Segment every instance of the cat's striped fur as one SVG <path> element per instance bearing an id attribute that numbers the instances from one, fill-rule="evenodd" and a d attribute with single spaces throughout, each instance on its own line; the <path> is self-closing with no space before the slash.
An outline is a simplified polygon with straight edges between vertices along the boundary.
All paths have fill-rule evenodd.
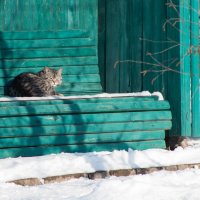
<path id="1" fill-rule="evenodd" d="M 32 73 L 26 72 L 28 73 L 22 73 L 15 77 L 9 88 L 8 95 L 14 97 L 42 97 L 47 96 L 60 95 L 54 91 L 56 86 L 61 84 L 62 82 L 62 69 L 57 70 L 51 69 L 48 67 L 43 67 L 45 68 L 41 71 L 37 73 Z"/>

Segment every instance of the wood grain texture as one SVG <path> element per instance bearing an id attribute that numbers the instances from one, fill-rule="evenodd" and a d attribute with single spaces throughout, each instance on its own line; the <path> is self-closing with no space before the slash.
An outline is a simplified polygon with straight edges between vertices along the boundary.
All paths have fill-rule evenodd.
<path id="1" fill-rule="evenodd" d="M 95 46 L 95 40 L 88 38 L 75 38 L 65 39 L 67 38 L 62 39 L 61 37 L 61 39 L 54 37 L 56 38 L 50 39 L 39 39 L 41 38 L 35 39 L 34 38 L 27 40 L 23 39 L 9 40 L 4 41 L 0 41 L 0 49 L 19 49 L 25 49 L 44 48 L 58 48 L 71 47 L 91 46 Z"/>
<path id="2" fill-rule="evenodd" d="M 3 0 L 0 6 L 2 9 L 1 17 L 2 25 L 0 28 L 0 47 L 1 51 L 0 56 L 0 96 L 6 95 L 10 83 L 15 76 L 23 72 L 36 72 L 45 66 L 56 68 L 63 67 L 63 85 L 57 88 L 59 93 L 66 95 L 89 94 L 102 92 L 100 81 L 98 65 L 97 36 L 97 0 L 86 1 L 78 0 L 60 0 L 56 1 L 50 0 L 40 0 L 36 1 L 32 0 L 25 1 Z M 95 68 L 89 67 L 95 65 Z"/>
<path id="3" fill-rule="evenodd" d="M 97 65 L 76 65 L 72 66 L 60 65 L 58 66 L 53 66 L 53 69 L 57 69 L 61 68 L 63 69 L 62 74 L 65 75 L 77 75 L 75 76 L 84 75 L 95 75 L 99 74 L 99 69 Z M 17 66 L 15 66 L 16 68 L 13 67 L 12 70 L 8 69 L 0 69 L 0 77 L 3 78 L 13 78 L 19 74 L 22 73 L 27 72 L 27 70 L 30 72 L 34 73 L 38 73 L 43 67 L 38 66 L 26 68 L 17 68 Z"/>
<path id="4" fill-rule="evenodd" d="M 190 55 L 188 55 L 188 53 L 190 46 L 190 24 L 187 22 L 190 21 L 190 10 L 189 8 L 190 2 L 189 0 L 185 0 L 183 6 L 180 6 L 180 16 L 184 19 L 183 23 L 180 23 L 180 33 L 181 31 L 180 38 L 180 45 L 181 43 L 180 50 L 180 60 L 181 58 L 180 66 L 180 70 L 181 98 L 181 135 L 184 136 L 191 136 L 191 106 L 190 108 L 191 100 L 191 96 L 187 94 L 190 90 L 190 83 L 191 79 L 190 75 L 186 75 L 191 73 L 190 72 Z M 180 5 L 182 4 L 181 2 Z"/>
<path id="5" fill-rule="evenodd" d="M 143 61 L 144 61 L 143 65 L 142 70 L 147 72 L 142 78 L 143 84 L 143 90 L 147 90 L 152 92 L 155 91 L 160 91 L 166 98 L 167 92 L 167 72 L 164 73 L 165 68 L 167 59 L 166 44 L 167 36 L 166 32 L 163 27 L 164 23 L 165 23 L 167 18 L 167 14 L 166 10 L 167 8 L 166 4 L 166 0 L 161 0 L 155 3 L 155 0 L 143 0 L 143 33 L 142 37 L 143 45 Z"/>
<path id="6" fill-rule="evenodd" d="M 1 107 L 0 117 L 1 116 L 10 116 L 8 115 L 15 116 L 33 115 L 50 114 L 54 114 L 61 113 L 59 114 L 68 113 L 72 114 L 75 113 L 86 113 L 107 112 L 120 112 L 133 111 L 162 110 L 168 110 L 170 107 L 168 102 L 166 101 L 153 101 L 155 102 L 148 101 L 142 102 L 144 101 L 138 101 L 134 102 L 124 103 L 113 104 L 112 102 L 104 103 L 86 103 L 82 104 L 80 103 L 71 104 L 59 105 L 61 104 L 55 105 L 43 105 L 31 106 Z"/>
<path id="7" fill-rule="evenodd" d="M 99 83 L 100 81 L 100 79 L 99 74 L 87 74 L 83 75 L 62 75 L 62 81 L 68 83 Z M 12 78 L 5 78 L 3 79 L 4 80 L 0 79 L 0 86 L 3 86 L 7 84 L 12 80 L 14 79 Z"/>
<path id="8" fill-rule="evenodd" d="M 60 0 L 55 1 L 53 0 L 36 0 L 38 1 L 30 0 L 25 1 L 17 0 L 2 0 L 1 5 L 4 9 L 1 10 L 2 15 L 1 16 L 2 24 L 1 29 L 4 31 L 16 30 L 23 31 L 30 30 L 34 31 L 41 30 L 57 30 L 76 29 L 80 27 L 80 23 L 83 24 L 84 19 L 79 15 L 80 9 L 78 9 L 82 6 L 83 2 L 82 0 L 64 0 L 66 1 Z M 88 5 L 92 5 L 90 4 L 96 1 L 94 0 L 89 1 L 91 2 L 87 2 Z M 86 12 L 89 6 L 86 6 Z"/>
<path id="9" fill-rule="evenodd" d="M 57 31 L 59 30 L 51 31 L 40 31 L 40 28 L 39 31 L 35 32 L 28 31 L 24 31 L 16 32 L 18 31 L 12 32 L 1 32 L 1 39 L 4 40 L 17 40 L 21 39 L 25 40 L 40 39 L 54 39 L 71 38 L 79 38 L 81 37 L 86 38 L 90 36 L 88 32 L 89 31 L 83 30 L 73 30 Z"/>
<path id="10" fill-rule="evenodd" d="M 129 96 L 125 97 L 121 96 L 123 97 L 103 97 L 97 98 L 99 97 L 88 98 L 84 98 L 84 97 L 76 99 L 76 101 L 75 102 L 73 98 L 71 99 L 63 99 L 61 96 L 60 99 L 42 100 L 43 99 L 33 100 L 21 100 L 17 99 L 1 100 L 0 107 L 13 106 L 17 106 L 40 105 L 62 104 L 68 104 L 87 103 L 118 103 L 123 102 L 125 103 L 137 101 L 157 101 L 159 97 L 155 96 Z"/>
<path id="11" fill-rule="evenodd" d="M 55 48 L 48 49 L 48 51 L 45 49 L 36 49 L 20 50 L 2 50 L 1 52 L 0 59 L 6 60 L 15 59 L 19 59 L 44 58 L 57 58 L 62 59 L 62 57 L 69 57 L 71 60 L 74 57 L 94 56 L 96 55 L 96 48 L 94 47 L 78 47 L 76 48 Z"/>
<path id="12" fill-rule="evenodd" d="M 47 66 L 57 69 L 63 67 L 63 84 L 57 88 L 58 92 L 65 95 L 102 93 L 101 81 L 106 91 L 115 92 L 124 92 L 141 91 L 144 87 L 141 73 L 144 68 L 140 63 L 120 63 L 115 69 L 113 67 L 117 60 L 143 60 L 143 42 L 140 38 L 144 33 L 145 23 L 141 22 L 144 18 L 144 7 L 145 1 L 133 0 L 122 1 L 118 0 L 100 1 L 94 0 L 29 0 L 25 1 L 19 0 L 2 0 L 0 4 L 0 45 L 1 52 L 0 57 L 0 96 L 4 95 L 10 82 L 17 74 L 28 71 L 35 73 Z M 111 151 L 131 148 L 139 150 L 150 148 L 165 148 L 165 131 L 172 127 L 170 107 L 168 101 L 158 101 L 158 97 L 154 96 L 148 97 L 137 96 L 135 97 L 128 97 L 56 100 L 22 101 L 0 102 L 0 158 L 23 156 L 38 156 L 52 153 L 69 152 Z M 98 35 L 98 10 L 101 11 L 101 16 L 104 20 L 101 27 L 102 34 Z M 147 14 L 152 14 L 149 9 L 157 10 L 149 7 Z M 163 17 L 162 8 L 158 15 Z M 103 42 L 99 47 L 96 42 Z M 100 81 L 99 70 L 103 79 Z M 162 6 L 163 1 L 155 7 Z M 101 69 L 99 69 L 99 56 Z M 155 35 L 160 37 L 159 32 Z M 152 15 L 148 18 L 154 19 Z M 152 24 L 158 22 L 154 20 Z M 97 6 L 106 6 L 100 8 Z"/>
<path id="13" fill-rule="evenodd" d="M 37 156 L 55 153 L 67 152 L 71 153 L 76 152 L 87 152 L 98 151 L 96 152 L 107 150 L 107 151 L 120 150 L 127 150 L 130 148 L 136 150 L 142 150 L 150 148 L 164 148 L 165 146 L 164 140 L 152 140 L 148 141 L 128 142 L 108 143 L 101 143 L 101 145 L 94 144 L 72 145 L 53 146 L 35 147 L 17 148 L 1 149 L 0 154 L 0 158 L 12 157 L 25 156 L 23 157 L 32 156 Z"/>
<path id="14" fill-rule="evenodd" d="M 124 132 L 119 132 L 110 133 L 88 134 L 88 133 L 76 135 L 65 135 L 55 136 L 55 135 L 31 137 L 26 137 L 4 138 L 0 138 L 0 148 L 10 148 L 21 147 L 19 148 L 28 147 L 34 147 L 50 145 L 76 145 L 85 144 L 98 143 L 113 142 L 115 143 L 131 141 L 152 140 L 160 140 L 165 138 L 165 134 L 164 131 L 148 131 L 144 132 L 140 131 L 132 132 L 125 132 L 127 130 L 124 130 Z"/>
<path id="15" fill-rule="evenodd" d="M 68 58 L 62 57 L 62 59 L 58 58 L 55 58 L 31 59 L 26 60 L 28 59 L 10 60 L 4 60 L 0 62 L 0 68 L 5 69 L 20 68 L 24 68 L 28 69 L 30 67 L 41 67 L 48 66 L 52 67 L 57 66 L 67 66 L 87 65 L 96 65 L 98 64 L 98 60 L 97 56 L 87 56 L 85 57 L 73 57 L 73 59 L 69 57 Z"/>
<path id="16" fill-rule="evenodd" d="M 30 127 L 37 126 L 62 125 L 67 124 L 65 125 L 76 124 L 90 124 L 103 123 L 108 122 L 106 123 L 129 122 L 150 121 L 157 121 L 159 120 L 170 121 L 172 117 L 170 111 L 148 111 L 144 112 L 136 112 L 114 113 L 93 113 L 89 114 L 85 113 L 84 114 L 64 115 L 58 114 L 52 115 L 24 116 L 19 116 L 1 117 L 0 123 L 0 127 L 2 128 L 11 127 L 11 128 L 18 127 Z"/>
<path id="17" fill-rule="evenodd" d="M 171 122 L 168 120 L 158 121 L 160 120 L 156 120 L 152 121 L 143 121 L 133 122 L 113 123 L 91 124 L 75 124 L 76 123 L 74 120 L 74 124 L 69 125 L 44 126 L 34 127 L 27 127 L 5 128 L 1 128 L 2 133 L 0 137 L 0 138 L 5 137 L 32 137 L 41 136 L 56 135 L 58 138 L 62 135 L 68 135 L 70 138 L 70 135 L 80 135 L 84 138 L 86 133 L 87 134 L 98 134 L 94 137 L 100 137 L 101 139 L 101 134 L 104 133 L 110 133 L 125 132 L 146 131 L 165 130 L 169 130 L 171 127 Z M 145 139 L 145 135 L 144 138 L 142 139 Z M 131 141 L 131 139 L 128 140 Z"/>
<path id="18" fill-rule="evenodd" d="M 193 46 L 196 48 L 193 48 L 191 58 L 191 69 L 192 73 L 191 80 L 191 89 L 192 95 L 191 99 L 192 105 L 191 104 L 192 110 L 192 137 L 198 137 L 200 136 L 199 132 L 200 128 L 199 118 L 200 120 L 200 111 L 199 113 L 200 108 L 200 104 L 199 99 L 200 99 L 199 80 L 200 73 L 199 68 L 199 62 L 200 62 L 199 58 L 199 54 L 197 53 L 197 49 L 199 45 L 199 39 L 198 35 L 199 31 L 199 17 L 198 12 L 195 11 L 198 10 L 199 10 L 199 1 L 191 0 L 191 8 L 194 10 L 192 10 L 190 18 L 191 22 L 190 27 L 191 25 L 191 46 Z"/>
<path id="19" fill-rule="evenodd" d="M 180 74 L 178 73 L 174 73 L 173 71 L 169 71 L 171 72 L 168 72 L 168 92 L 169 90 L 167 97 L 170 103 L 172 114 L 173 115 L 172 120 L 173 126 L 169 133 L 171 136 L 179 134 L 181 134 L 181 107 L 180 109 L 181 103 L 181 93 L 180 78 Z M 173 61 L 173 63 L 169 64 L 170 68 L 176 70 L 180 71 L 180 65 L 179 67 L 178 63 L 180 60 L 180 51 L 179 47 L 175 47 L 168 51 L 168 59 Z M 179 32 L 177 32 L 174 28 L 174 27 L 169 24 L 166 27 L 168 37 L 175 41 L 180 41 L 180 37 Z M 173 18 L 177 18 L 177 14 L 174 9 L 168 7 L 167 9 L 167 13 L 168 19 Z M 179 4 L 179 0 L 174 0 L 173 2 L 177 5 Z M 172 44 L 168 44 L 167 47 L 169 48 Z M 177 25 L 176 28 L 179 28 L 179 25 Z"/>

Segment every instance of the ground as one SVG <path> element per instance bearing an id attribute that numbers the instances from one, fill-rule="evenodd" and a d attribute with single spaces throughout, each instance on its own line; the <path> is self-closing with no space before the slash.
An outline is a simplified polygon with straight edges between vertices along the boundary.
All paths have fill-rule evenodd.
<path id="1" fill-rule="evenodd" d="M 162 171 L 147 175 L 141 175 L 125 177 L 113 177 L 105 179 L 96 180 L 80 179 L 76 179 L 61 183 L 50 184 L 33 187 L 27 187 L 19 186 L 12 184 L 6 184 L 4 183 L 0 184 L 0 199 L 3 200 L 103 200 L 123 200 L 121 199 L 131 200 L 135 199 L 140 200 L 167 200 L 171 199 L 180 200 L 199 200 L 200 192 L 200 169 L 188 169 L 183 171 L 171 172 Z"/>
<path id="2" fill-rule="evenodd" d="M 0 199 L 3 200 L 74 200 L 120 200 L 124 199 L 129 200 L 135 199 L 140 200 L 166 200 L 170 199 L 181 200 L 199 200 L 200 192 L 200 169 L 197 167 L 180 171 L 169 172 L 164 170 L 145 175 L 139 175 L 124 177 L 110 177 L 103 179 L 91 180 L 84 178 L 70 180 L 65 182 L 41 185 L 37 186 L 19 186 L 12 183 L 6 183 L 9 181 L 24 178 L 36 177 L 41 179 L 48 176 L 59 175 L 70 173 L 91 172 L 98 170 L 126 169 L 143 167 L 168 166 L 178 164 L 191 164 L 200 163 L 200 145 L 199 141 L 191 141 L 191 146 L 184 149 L 180 147 L 174 151 L 170 151 L 158 149 L 154 149 L 143 151 L 134 151 L 130 149 L 128 152 L 124 151 L 104 152 L 96 153 L 96 152 L 84 154 L 68 154 L 64 153 L 60 154 L 29 158 L 9 158 L 0 160 Z"/>

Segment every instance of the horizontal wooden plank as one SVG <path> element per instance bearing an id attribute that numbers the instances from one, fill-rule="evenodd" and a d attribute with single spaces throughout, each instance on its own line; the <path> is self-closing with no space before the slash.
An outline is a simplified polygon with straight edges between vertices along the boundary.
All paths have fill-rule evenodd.
<path id="1" fill-rule="evenodd" d="M 110 103 L 90 103 L 78 104 L 52 105 L 44 105 L 30 106 L 2 107 L 1 109 L 0 116 L 11 116 L 30 115 L 35 115 L 52 114 L 77 113 L 85 113 L 106 112 L 121 112 L 130 111 L 151 110 L 166 110 L 170 108 L 169 103 L 166 101 L 137 101 L 133 102 L 121 103 L 116 104 Z"/>
<path id="2" fill-rule="evenodd" d="M 64 95 L 65 96 L 73 96 L 77 95 L 75 96 L 88 95 L 95 95 L 103 92 L 98 90 L 96 91 L 56 91 Z M 4 97 L 7 96 L 7 91 L 5 94 L 5 90 L 1 87 L 0 88 L 0 97 Z"/>
<path id="3" fill-rule="evenodd" d="M 99 97 L 87 98 L 82 96 L 82 99 L 81 97 L 79 98 L 63 99 L 66 97 L 59 97 L 59 99 L 43 99 L 43 101 L 40 97 L 40 100 L 32 100 L 32 97 L 29 101 L 28 99 L 30 98 L 25 98 L 27 100 L 23 100 L 24 98 L 9 98 L 6 100 L 0 99 L 0 107 L 15 106 L 19 106 L 38 105 L 47 105 L 64 104 L 68 104 L 87 103 L 98 103 L 109 102 L 116 103 L 123 102 L 142 101 L 154 101 L 158 100 L 158 96 L 140 96 L 114 97 L 105 97 L 97 98 Z"/>
<path id="4" fill-rule="evenodd" d="M 27 39 L 48 39 L 69 38 L 75 38 L 90 37 L 89 32 L 82 30 L 67 30 L 65 31 L 44 31 L 24 32 L 1 32 L 1 40 L 8 40 Z"/>
<path id="5" fill-rule="evenodd" d="M 85 75 L 62 75 L 62 85 L 64 82 L 64 86 L 66 86 L 66 84 L 71 83 L 79 83 L 77 84 L 86 83 L 100 83 L 100 78 L 99 74 L 89 74 Z M 4 78 L 0 79 L 0 86 L 8 86 L 9 84 L 14 78 Z"/>
<path id="6" fill-rule="evenodd" d="M 101 91 L 61 91 L 61 93 L 65 96 L 72 96 L 77 95 L 75 96 L 88 95 L 95 95 L 103 92 Z"/>
<path id="7" fill-rule="evenodd" d="M 39 116 L 26 116 L 12 117 L 14 116 L 6 117 L 1 117 L 0 120 L 0 127 L 13 127 L 11 128 L 18 127 L 24 127 L 41 126 L 52 125 L 52 126 L 68 124 L 84 124 L 105 123 L 128 122 L 149 121 L 164 120 L 168 120 L 168 121 L 172 119 L 171 113 L 170 111 L 166 111 L 162 110 L 164 111 L 156 111 L 134 112 L 112 113 L 85 114 L 62 115 L 60 114 L 55 115 Z M 1 131 L 1 135 L 3 136 L 3 131 Z"/>
<path id="8" fill-rule="evenodd" d="M 71 47 L 92 46 L 94 46 L 96 45 L 96 41 L 94 39 L 86 38 L 73 38 L 68 39 L 43 39 L 17 40 L 1 40 L 0 38 L 0 49 L 19 49 L 17 50 L 24 49 L 43 48 L 53 48 L 58 47 L 56 48 Z"/>
<path id="9" fill-rule="evenodd" d="M 123 150 L 127 150 L 130 148 L 134 150 L 143 150 L 153 148 L 166 148 L 164 140 L 152 140 L 150 141 L 129 142 L 113 143 L 105 143 L 93 144 L 73 145 L 53 146 L 35 147 L 17 148 L 13 148 L 1 149 L 0 152 L 0 158 L 14 157 L 23 156 L 21 157 L 33 156 L 37 156 L 55 153 L 67 152 L 69 153 L 80 152 L 80 153 L 96 151 L 104 151 Z"/>
<path id="10" fill-rule="evenodd" d="M 28 59 L 10 60 L 0 60 L 0 68 L 3 69 L 8 69 L 21 68 L 38 67 L 42 67 L 47 66 L 51 67 L 58 66 L 62 66 L 71 65 L 69 66 L 76 65 L 96 65 L 98 64 L 98 60 L 97 56 L 87 56 L 85 57 L 73 57 L 73 59 L 69 57 L 65 58 L 66 57 L 62 57 L 62 59 L 58 58 L 48 58 L 32 59 Z"/>
<path id="11" fill-rule="evenodd" d="M 99 67 L 96 65 L 89 65 L 71 66 L 67 66 L 63 65 L 65 66 L 53 66 L 53 69 L 57 69 L 61 68 L 63 69 L 62 74 L 65 75 L 77 75 L 94 74 L 99 74 Z M 10 69 L 0 69 L 0 77 L 14 77 L 20 74 L 21 73 L 27 72 L 36 73 L 43 69 L 44 66 L 40 67 L 37 67 L 37 66 L 33 68 L 30 67 L 26 68 L 13 68 L 12 70 Z"/>
<path id="12" fill-rule="evenodd" d="M 62 83 L 62 85 L 58 86 L 56 90 L 59 92 L 60 90 L 60 92 L 65 91 L 71 91 L 69 92 L 73 91 L 80 92 L 88 91 L 93 92 L 91 91 L 98 92 L 102 92 L 102 88 L 100 83 Z"/>
<path id="13" fill-rule="evenodd" d="M 96 47 L 72 47 L 70 48 L 56 48 L 38 49 L 34 49 L 16 50 L 1 50 L 0 59 L 22 59 L 41 58 L 52 58 L 71 57 L 90 56 L 95 56 L 97 52 Z"/>
<path id="14" fill-rule="evenodd" d="M 101 83 L 61 83 L 63 84 L 57 87 L 56 86 L 56 90 L 57 92 L 62 94 L 64 92 L 81 92 L 79 93 L 90 92 L 100 93 L 102 92 L 102 88 L 100 84 Z M 7 87 L 2 87 L 1 85 L 0 90 L 0 94 L 4 94 L 8 89 Z"/>
<path id="15" fill-rule="evenodd" d="M 163 139 L 164 141 L 165 136 L 165 132 L 163 131 L 148 131 L 144 132 L 140 131 L 135 131 L 137 132 L 123 132 L 107 133 L 95 134 L 73 135 L 69 135 L 49 136 L 27 137 L 2 138 L 0 138 L 0 148 L 30 147 L 34 147 L 52 145 L 65 145 L 84 144 L 98 143 L 113 142 L 117 142 L 115 143 L 122 142 L 135 141 L 154 140 Z"/>
<path id="16" fill-rule="evenodd" d="M 0 138 L 3 137 L 19 137 L 17 136 L 24 137 L 31 136 L 52 135 L 63 135 L 61 134 L 73 135 L 93 133 L 100 133 L 130 131 L 136 131 L 143 130 L 141 131 L 158 130 L 169 130 L 171 127 L 171 121 L 163 121 L 157 120 L 159 121 L 146 121 L 134 122 L 112 123 L 108 123 L 104 122 L 104 124 L 97 124 L 94 122 L 92 122 L 96 124 L 83 124 L 79 125 L 75 124 L 69 125 L 44 126 L 30 127 L 18 127 L 4 128 L 0 128 L 1 134 L 0 133 Z M 75 120 L 74 123 L 76 123 Z"/>

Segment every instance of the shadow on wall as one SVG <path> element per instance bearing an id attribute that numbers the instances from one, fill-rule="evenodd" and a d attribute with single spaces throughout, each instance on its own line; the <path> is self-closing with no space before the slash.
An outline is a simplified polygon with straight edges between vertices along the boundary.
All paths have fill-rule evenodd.
<path id="1" fill-rule="evenodd" d="M 104 113 L 104 117 L 101 117 L 102 113 L 87 112 L 83 111 L 84 103 L 77 103 L 73 101 L 55 100 L 50 101 L 40 101 L 36 102 L 32 101 L 14 102 L 5 102 L 0 105 L 1 109 L 4 110 L 5 115 L 0 114 L 1 118 L 0 122 L 1 132 L 1 146 L 2 150 L 0 153 L 0 157 L 36 156 L 44 155 L 53 153 L 70 152 L 87 152 L 107 150 L 112 151 L 116 149 L 123 149 L 128 150 L 129 146 L 123 139 L 123 133 L 118 135 L 116 134 L 113 139 L 112 137 L 115 131 L 110 128 L 116 125 L 111 122 L 106 123 L 105 119 L 109 113 Z M 122 122 L 121 132 L 125 129 Z"/>
<path id="2" fill-rule="evenodd" d="M 0 106 L 4 111 L 4 114 L 0 114 L 1 118 L 0 122 L 1 130 L 1 145 L 2 150 L 0 154 L 0 157 L 36 156 L 54 153 L 69 152 L 75 152 L 79 150 L 78 145 L 85 142 L 85 135 L 84 135 L 87 131 L 87 127 L 81 117 L 81 115 L 73 113 L 75 111 L 79 114 L 79 107 L 74 104 L 72 105 L 68 104 L 64 104 L 62 100 L 52 100 L 51 102 L 47 101 L 29 102 L 31 101 L 15 102 L 3 102 Z M 80 150 L 84 152 L 87 151 L 84 146 Z"/>

